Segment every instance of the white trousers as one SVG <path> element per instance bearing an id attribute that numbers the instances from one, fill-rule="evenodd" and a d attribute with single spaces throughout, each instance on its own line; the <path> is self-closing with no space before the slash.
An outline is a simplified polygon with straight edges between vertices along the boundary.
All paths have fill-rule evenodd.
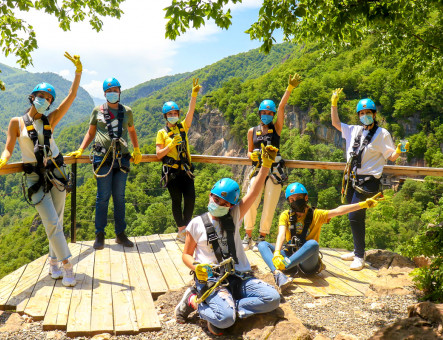
<path id="1" fill-rule="evenodd" d="M 260 224 L 260 233 L 265 234 L 269 234 L 271 227 L 273 218 L 277 204 L 279 200 L 282 188 L 282 184 L 274 184 L 271 178 L 268 178 L 265 184 L 264 189 L 262 189 L 251 207 L 246 213 L 244 218 L 245 230 L 253 230 L 257 214 L 257 209 L 261 201 L 262 194 L 264 190 L 263 206 Z M 253 184 L 257 176 L 254 176 L 249 182 L 248 188 L 248 192 Z"/>
<path id="2" fill-rule="evenodd" d="M 65 190 L 61 192 L 57 188 L 53 187 L 49 192 L 45 194 L 43 200 L 35 206 L 40 216 L 48 238 L 49 244 L 49 256 L 53 259 L 60 261 L 66 260 L 67 258 L 72 257 L 63 231 L 63 217 L 65 204 L 66 194 Z M 27 185 L 29 187 L 38 181 L 38 174 L 33 173 L 27 176 Z M 32 197 L 32 203 L 39 202 L 42 198 L 43 194 L 43 186 Z"/>

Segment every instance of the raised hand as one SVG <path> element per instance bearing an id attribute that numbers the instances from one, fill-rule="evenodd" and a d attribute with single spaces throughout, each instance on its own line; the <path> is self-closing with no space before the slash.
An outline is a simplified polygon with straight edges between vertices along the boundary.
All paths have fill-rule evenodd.
<path id="1" fill-rule="evenodd" d="M 339 88 L 335 89 L 331 97 L 331 105 L 333 106 L 337 106 L 338 101 L 339 97 L 343 90 L 343 88 Z"/>
<path id="2" fill-rule="evenodd" d="M 262 166 L 267 168 L 271 168 L 273 163 L 275 162 L 275 158 L 277 154 L 278 150 L 279 149 L 271 145 L 269 145 L 265 147 L 263 143 L 262 145 Z"/>
<path id="3" fill-rule="evenodd" d="M 202 87 L 198 84 L 199 78 L 193 78 L 193 85 L 192 92 L 191 96 L 193 97 L 197 97 L 198 94 L 201 88 Z"/>
<path id="4" fill-rule="evenodd" d="M 82 64 L 80 60 L 80 56 L 76 55 L 73 56 L 73 57 L 67 52 L 65 52 L 64 56 L 68 59 L 75 65 L 77 74 L 82 72 Z"/>
<path id="5" fill-rule="evenodd" d="M 287 90 L 290 91 L 291 91 L 301 83 L 301 79 L 300 75 L 296 73 L 292 76 L 293 75 L 289 75 L 288 85 Z"/>

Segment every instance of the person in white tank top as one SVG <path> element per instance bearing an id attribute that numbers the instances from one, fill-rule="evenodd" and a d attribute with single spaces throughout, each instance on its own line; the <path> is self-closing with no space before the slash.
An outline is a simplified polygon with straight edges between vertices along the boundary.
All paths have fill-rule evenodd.
<path id="1" fill-rule="evenodd" d="M 63 216 L 66 194 L 65 190 L 61 191 L 55 186 L 45 194 L 43 184 L 30 197 L 40 216 L 49 241 L 49 273 L 53 279 L 63 278 L 63 286 L 74 286 L 76 282 L 73 271 L 73 267 L 69 259 L 72 256 L 68 247 L 63 231 Z M 12 155 L 17 138 L 21 150 L 23 163 L 30 163 L 37 166 L 37 159 L 34 153 L 34 144 L 29 135 L 23 117 L 13 117 L 9 123 L 5 148 L 0 159 L 0 169 L 5 165 Z M 39 83 L 28 97 L 31 105 L 26 114 L 27 120 L 31 121 L 34 128 L 38 135 L 39 144 L 44 145 L 44 124 L 42 120 L 45 111 L 49 109 L 57 96 L 54 87 L 47 83 Z M 67 112 L 74 100 L 80 83 L 82 68 L 80 57 L 76 55 L 72 57 L 65 51 L 65 57 L 72 61 L 76 68 L 75 77 L 67 96 L 56 109 L 46 116 L 52 133 L 55 127 Z M 51 134 L 48 156 L 54 159 L 60 154 Z M 39 181 L 39 175 L 35 172 L 31 172 L 26 179 L 28 189 Z M 55 177 L 62 178 L 60 171 L 55 169 L 53 173 Z M 59 262 L 63 262 L 63 272 L 59 266 Z"/>

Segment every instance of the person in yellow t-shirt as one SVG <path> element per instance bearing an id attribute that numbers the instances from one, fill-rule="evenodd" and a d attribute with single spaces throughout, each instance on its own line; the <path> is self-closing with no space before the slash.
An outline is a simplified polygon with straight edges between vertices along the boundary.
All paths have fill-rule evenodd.
<path id="1" fill-rule="evenodd" d="M 258 248 L 264 260 L 273 273 L 277 285 L 281 291 L 292 282 L 282 271 L 292 269 L 296 267 L 306 274 L 311 274 L 318 273 L 325 268 L 319 256 L 319 240 L 321 228 L 323 224 L 328 222 L 331 218 L 362 209 L 374 207 L 383 199 L 380 193 L 362 202 L 347 205 L 343 205 L 331 210 L 313 209 L 308 204 L 308 193 L 305 187 L 300 183 L 296 182 L 289 185 L 286 190 L 285 195 L 291 208 L 281 213 L 279 221 L 279 231 L 275 246 L 265 241 L 260 243 Z"/>
<path id="2" fill-rule="evenodd" d="M 179 123 L 179 107 L 174 101 L 168 101 L 163 105 L 162 112 L 166 122 L 166 127 L 158 131 L 156 141 L 156 152 L 157 158 L 162 160 L 163 165 L 162 170 L 162 180 L 163 186 L 168 188 L 172 202 L 172 213 L 178 229 L 177 239 L 184 243 L 185 239 L 185 228 L 192 218 L 195 202 L 195 193 L 193 169 L 191 161 L 190 151 L 187 133 L 192 124 L 197 96 L 201 88 L 197 79 L 193 79 L 193 87 L 188 111 L 184 120 Z M 184 202 L 182 210 L 182 198 Z"/>

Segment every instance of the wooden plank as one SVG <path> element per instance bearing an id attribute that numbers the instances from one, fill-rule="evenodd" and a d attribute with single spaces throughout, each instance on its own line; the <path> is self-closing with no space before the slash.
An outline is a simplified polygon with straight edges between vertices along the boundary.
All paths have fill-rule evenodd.
<path id="1" fill-rule="evenodd" d="M 320 274 L 316 274 L 330 285 L 326 289 L 326 293 L 333 295 L 356 296 L 363 296 L 364 294 L 358 290 L 348 284 L 344 281 L 337 277 L 327 270 L 323 270 Z"/>
<path id="2" fill-rule="evenodd" d="M 351 262 L 349 261 L 344 261 L 340 259 L 340 253 L 333 250 L 321 248 L 321 252 L 325 255 L 329 255 L 325 260 L 336 267 L 341 269 L 345 271 L 348 271 L 350 276 L 358 279 L 363 282 L 369 283 L 373 281 L 377 277 L 377 273 L 369 268 L 368 266 L 359 271 L 350 270 L 349 266 Z"/>
<path id="3" fill-rule="evenodd" d="M 113 317 L 112 302 L 111 266 L 110 257 L 110 249 L 109 244 L 105 244 L 104 249 L 95 251 L 94 275 L 93 284 L 92 302 L 91 321 L 91 335 L 103 333 L 113 333 L 114 330 Z"/>
<path id="4" fill-rule="evenodd" d="M 250 249 L 245 252 L 247 257 L 251 264 L 253 263 L 253 264 L 257 266 L 258 270 L 263 273 L 270 273 L 270 269 L 269 268 L 260 255 Z"/>
<path id="5" fill-rule="evenodd" d="M 72 337 L 89 334 L 91 326 L 91 313 L 92 291 L 94 264 L 95 253 L 90 242 L 82 242 L 82 247 L 85 246 L 85 251 L 81 254 L 77 268 L 76 278 L 77 283 L 73 290 L 70 307 L 67 326 L 67 336 Z"/>
<path id="6" fill-rule="evenodd" d="M 124 248 L 131 288 L 138 325 L 140 331 L 145 331 L 160 330 L 161 328 L 160 321 L 157 314 L 149 287 L 138 252 L 136 247 L 128 247 Z M 135 241 L 132 237 L 133 243 Z"/>
<path id="7" fill-rule="evenodd" d="M 146 276 L 148 280 L 149 285 L 152 295 L 156 296 L 163 293 L 167 292 L 168 288 L 166 281 L 159 266 L 157 262 L 153 251 L 151 247 L 149 242 L 146 237 L 142 236 L 142 237 L 135 237 L 136 244 L 144 270 Z"/>
<path id="8" fill-rule="evenodd" d="M 5 310 L 10 309 L 16 309 L 19 305 L 23 311 L 33 291 L 35 285 L 38 279 L 47 260 L 48 256 L 47 254 L 28 264 L 15 288 L 14 289 L 5 305 Z"/>
<path id="9" fill-rule="evenodd" d="M 17 285 L 27 266 L 27 264 L 24 265 L 13 272 L 7 275 L 0 280 L 0 310 L 3 310 L 5 306 L 4 306 L 8 300 L 11 295 L 11 294 Z"/>
<path id="10" fill-rule="evenodd" d="M 186 285 L 189 285 L 193 283 L 194 277 L 190 273 L 190 269 L 183 263 L 182 256 L 182 252 L 176 243 L 176 240 L 170 235 L 164 234 L 159 236 L 163 243 L 170 257 L 175 265 L 183 280 Z"/>
<path id="11" fill-rule="evenodd" d="M 67 323 L 73 288 L 74 287 L 64 287 L 61 280 L 57 280 L 51 298 L 49 305 L 44 318 L 43 325 L 43 330 L 53 330 L 57 329 L 66 330 Z M 82 252 L 89 248 L 87 247 L 82 247 L 82 243 L 68 243 L 72 255 L 71 262 L 73 265 L 74 274 L 77 272 L 78 262 Z"/>
<path id="12" fill-rule="evenodd" d="M 169 289 L 175 290 L 185 286 L 185 284 L 182 278 L 170 257 L 163 243 L 157 234 L 153 235 L 147 236 L 148 241 L 149 241 L 163 275 L 168 285 Z"/>
<path id="13" fill-rule="evenodd" d="M 352 287 L 361 293 L 361 295 L 364 295 L 367 290 L 369 286 L 370 285 L 366 283 L 354 278 L 354 277 L 348 275 L 349 270 L 345 271 L 340 269 L 329 263 L 326 262 L 326 256 L 324 256 L 323 260 L 326 264 L 327 263 L 327 272 L 342 281 L 346 284 Z"/>
<path id="14" fill-rule="evenodd" d="M 114 322 L 114 329 L 116 334 L 135 334 L 139 332 L 139 329 L 137 321 L 128 273 L 126 259 L 124 252 L 124 248 L 121 244 L 116 244 L 114 240 L 106 240 L 106 242 L 110 247 L 111 275 L 112 287 L 112 306 Z"/>
<path id="15" fill-rule="evenodd" d="M 378 269 L 372 266 L 370 262 L 366 261 L 365 262 L 365 267 L 363 270 L 364 274 L 365 273 L 372 278 L 377 277 Z M 349 252 L 349 251 L 345 249 L 332 248 L 328 248 L 328 252 L 329 251 L 331 255 L 337 253 L 339 254 L 341 260 L 341 255 L 350 253 Z M 352 262 L 348 261 L 344 261 L 342 260 L 344 262 L 349 262 L 349 264 Z"/>
<path id="16" fill-rule="evenodd" d="M 296 277 L 293 279 L 293 283 L 315 298 L 331 296 L 326 292 L 325 286 L 325 283 L 321 281 L 318 277 L 314 276 L 310 277 Z"/>

